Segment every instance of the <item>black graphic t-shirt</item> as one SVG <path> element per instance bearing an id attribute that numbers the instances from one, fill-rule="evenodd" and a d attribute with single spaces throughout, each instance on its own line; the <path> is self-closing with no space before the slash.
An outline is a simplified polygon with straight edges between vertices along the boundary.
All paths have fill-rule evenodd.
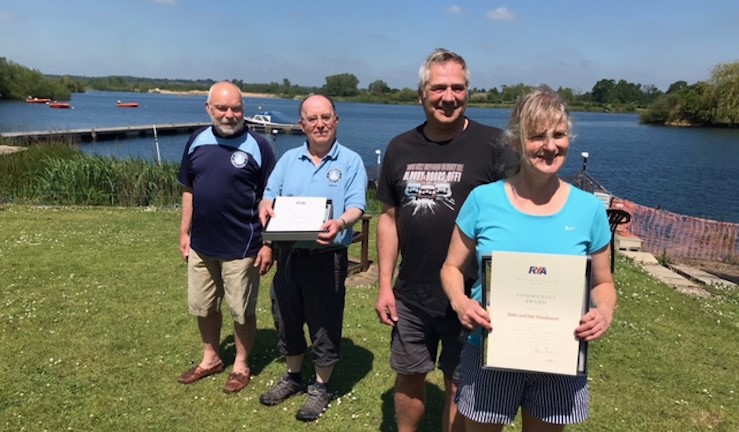
<path id="1" fill-rule="evenodd" d="M 462 134 L 453 140 L 441 143 L 428 140 L 423 133 L 423 125 L 395 137 L 388 145 L 381 169 L 378 185 L 377 198 L 385 204 L 396 207 L 401 264 L 394 288 L 395 296 L 407 304 L 418 307 L 436 317 L 445 315 L 449 309 L 449 303 L 441 287 L 439 272 L 447 254 L 449 242 L 456 217 L 463 202 L 474 187 L 491 182 L 503 177 L 506 167 L 510 162 L 510 152 L 503 146 L 501 130 L 469 120 L 468 126 Z M 464 276 L 469 287 L 478 275 L 476 266 L 473 261 Z"/>

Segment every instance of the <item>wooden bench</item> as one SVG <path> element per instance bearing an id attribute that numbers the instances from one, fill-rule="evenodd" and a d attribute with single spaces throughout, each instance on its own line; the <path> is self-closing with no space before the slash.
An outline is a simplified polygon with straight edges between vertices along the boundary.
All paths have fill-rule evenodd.
<path id="1" fill-rule="evenodd" d="M 352 244 L 360 242 L 360 257 L 358 262 L 349 258 L 348 274 L 351 275 L 359 272 L 363 272 L 367 271 L 371 263 L 368 256 L 369 250 L 370 226 L 371 215 L 364 214 L 361 219 L 361 230 L 353 232 Z"/>

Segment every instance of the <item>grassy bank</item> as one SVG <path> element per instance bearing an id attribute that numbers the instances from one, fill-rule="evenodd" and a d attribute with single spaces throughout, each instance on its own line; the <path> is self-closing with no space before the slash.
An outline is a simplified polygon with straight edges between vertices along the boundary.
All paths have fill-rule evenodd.
<path id="1" fill-rule="evenodd" d="M 303 397 L 293 398 L 283 407 L 261 407 L 257 399 L 285 369 L 275 347 L 276 336 L 270 313 L 268 290 L 271 274 L 263 278 L 258 307 L 258 334 L 251 362 L 255 375 L 249 388 L 232 397 L 221 392 L 225 374 L 190 386 L 178 385 L 175 377 L 200 359 L 200 343 L 194 320 L 186 313 L 186 270 L 177 250 L 178 212 L 171 210 L 115 208 L 44 207 L 5 205 L 0 208 L 0 370 L 0 430 L 70 430 L 101 431 L 124 430 L 238 430 L 261 431 L 312 430 L 341 431 L 393 431 L 392 374 L 388 366 L 389 330 L 377 323 L 374 311 L 376 287 L 348 289 L 343 357 L 331 382 L 337 398 L 318 424 L 302 424 L 292 418 Z M 618 260 L 616 278 L 621 299 L 614 324 L 605 339 L 591 345 L 590 357 L 592 400 L 591 420 L 572 431 L 739 431 L 739 387 L 736 376 L 739 365 L 739 294 L 716 293 L 710 300 L 687 297 L 652 279 L 632 263 Z M 440 374 L 434 373 L 428 391 L 430 407 L 422 430 L 437 430 L 443 391 Z M 235 356 L 230 324 L 224 324 L 222 351 L 227 362 Z"/>

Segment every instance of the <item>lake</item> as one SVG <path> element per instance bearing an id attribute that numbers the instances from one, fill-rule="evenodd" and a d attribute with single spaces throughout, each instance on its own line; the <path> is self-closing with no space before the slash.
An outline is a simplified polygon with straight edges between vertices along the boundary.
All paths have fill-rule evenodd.
<path id="1" fill-rule="evenodd" d="M 575 138 L 563 173 L 566 178 L 582 167 L 581 152 L 589 152 L 587 171 L 615 195 L 645 205 L 693 216 L 739 223 L 739 129 L 672 128 L 640 125 L 636 114 L 573 113 Z M 12 131 L 85 128 L 209 121 L 204 109 L 205 97 L 113 92 L 92 92 L 72 95 L 72 109 L 60 110 L 23 102 L 0 101 L 0 132 Z M 337 112 L 340 118 L 339 141 L 360 153 L 367 166 L 370 177 L 375 177 L 378 169 L 376 150 L 384 154 L 385 146 L 392 137 L 419 124 L 424 117 L 420 106 L 337 103 Z M 82 144 L 81 149 L 88 154 L 118 157 L 134 157 L 154 160 L 157 154 L 154 139 L 150 137 Z M 298 100 L 246 98 L 246 113 L 250 115 L 263 110 L 275 110 L 297 119 Z M 162 160 L 179 162 L 188 136 L 182 135 L 157 137 Z M 466 114 L 472 119 L 491 126 L 504 127 L 510 110 L 469 108 Z M 302 144 L 304 137 L 300 135 L 279 135 L 273 139 L 278 157 L 288 149 Z M 140 108 L 128 109 L 114 107 L 117 100 L 140 103 Z"/>

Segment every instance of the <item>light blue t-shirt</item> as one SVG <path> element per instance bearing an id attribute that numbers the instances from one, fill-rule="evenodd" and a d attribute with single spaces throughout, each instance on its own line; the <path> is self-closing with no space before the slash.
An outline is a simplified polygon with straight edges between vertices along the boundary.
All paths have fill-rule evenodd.
<path id="1" fill-rule="evenodd" d="M 476 241 L 476 259 L 481 270 L 481 257 L 499 251 L 578 255 L 591 255 L 607 246 L 611 239 L 609 224 L 603 203 L 593 195 L 568 184 L 569 194 L 563 208 L 555 214 L 546 216 L 530 215 L 521 212 L 512 205 L 505 191 L 505 179 L 493 183 L 479 186 L 473 190 L 463 205 L 455 223 L 464 235 Z M 480 303 L 482 299 L 481 274 L 471 290 L 471 297 Z M 480 330 L 478 329 L 467 338 L 470 343 L 480 346 Z"/>
<path id="2" fill-rule="evenodd" d="M 342 215 L 347 209 L 354 208 L 364 211 L 366 207 L 366 190 L 368 183 L 366 171 L 363 161 L 357 153 L 342 145 L 337 140 L 318 166 L 314 165 L 305 142 L 302 146 L 287 151 L 279 160 L 269 178 L 264 194 L 265 199 L 272 200 L 280 196 L 326 197 L 332 201 L 333 220 Z M 347 246 L 351 244 L 352 229 L 345 229 L 334 238 L 334 244 Z M 319 246 L 314 242 L 297 242 L 294 247 L 315 248 Z"/>

